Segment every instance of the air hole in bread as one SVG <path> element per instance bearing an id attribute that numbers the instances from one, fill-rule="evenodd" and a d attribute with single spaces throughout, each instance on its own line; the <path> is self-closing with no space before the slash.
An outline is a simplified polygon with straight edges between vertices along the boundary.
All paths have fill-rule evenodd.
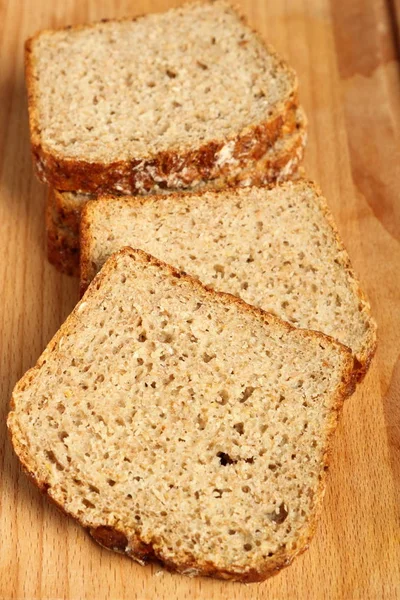
<path id="1" fill-rule="evenodd" d="M 255 390 L 256 388 L 251 386 L 247 386 L 244 391 L 242 395 L 239 400 L 241 404 L 242 403 L 245 403 L 251 396 Z"/>
<path id="2" fill-rule="evenodd" d="M 198 415 L 197 420 L 198 427 L 200 430 L 204 430 L 206 426 L 207 422 L 207 420 L 203 417 L 200 415 Z"/>
<path id="3" fill-rule="evenodd" d="M 208 68 L 207 64 L 204 63 L 198 60 L 197 59 L 196 63 L 199 68 L 203 70 L 207 70 Z"/>
<path id="4" fill-rule="evenodd" d="M 284 503 L 281 503 L 279 507 L 273 512 L 268 515 L 271 521 L 275 522 L 277 524 L 281 524 L 285 521 L 288 516 L 289 512 L 287 507 L 286 507 Z"/>
<path id="5" fill-rule="evenodd" d="M 82 504 L 87 508 L 92 508 L 93 510 L 97 506 L 90 501 L 88 499 L 84 498 L 83 500 L 82 498 Z"/>
<path id="6" fill-rule="evenodd" d="M 252 544 L 248 543 L 245 543 L 243 547 L 245 551 L 251 551 L 252 549 Z"/>
<path id="7" fill-rule="evenodd" d="M 51 463 L 55 465 L 57 470 L 62 471 L 64 470 L 64 467 L 57 458 L 53 451 L 51 450 L 46 450 L 45 453 L 48 459 Z"/>
<path id="8" fill-rule="evenodd" d="M 233 425 L 234 429 L 240 434 L 238 435 L 243 435 L 244 433 L 244 423 L 242 422 L 240 422 Z"/>
<path id="9" fill-rule="evenodd" d="M 203 356 L 203 361 L 206 363 L 208 363 L 215 358 L 216 358 L 216 354 L 209 354 L 206 352 L 204 352 L 202 356 Z"/>
<path id="10" fill-rule="evenodd" d="M 221 274 L 222 276 L 223 277 L 225 273 L 225 269 L 223 265 L 219 264 L 215 264 L 214 267 L 214 271 L 215 269 L 216 274 Z"/>
<path id="11" fill-rule="evenodd" d="M 219 393 L 219 395 L 217 398 L 217 402 L 222 405 L 226 405 L 228 403 L 229 399 L 229 394 L 227 390 L 226 389 L 222 389 Z"/>

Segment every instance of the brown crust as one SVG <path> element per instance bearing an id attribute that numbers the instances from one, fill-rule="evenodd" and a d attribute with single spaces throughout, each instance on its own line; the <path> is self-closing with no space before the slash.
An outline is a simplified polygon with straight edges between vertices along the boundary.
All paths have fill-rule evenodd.
<path id="1" fill-rule="evenodd" d="M 25 46 L 25 67 L 32 152 L 37 173 L 39 178 L 58 190 L 100 194 L 120 193 L 133 194 L 150 192 L 154 185 L 173 188 L 184 188 L 192 185 L 199 181 L 229 176 L 232 170 L 262 156 L 280 136 L 283 128 L 287 133 L 291 126 L 291 113 L 298 103 L 296 74 L 277 54 L 271 47 L 264 43 L 258 32 L 253 32 L 261 42 L 275 58 L 278 64 L 290 76 L 292 83 L 292 91 L 286 100 L 278 103 L 274 110 L 270 110 L 264 121 L 250 125 L 237 135 L 228 138 L 212 140 L 195 149 L 181 148 L 172 148 L 152 156 L 108 163 L 95 162 L 66 158 L 47 149 L 42 142 L 38 110 L 35 64 L 33 56 L 33 45 L 42 32 L 27 40 Z M 227 143 L 234 146 L 232 156 L 235 160 L 235 165 L 227 163 L 222 165 L 218 163 L 218 154 Z M 243 23 L 248 26 L 244 17 L 238 14 Z M 79 29 L 84 26 L 79 26 L 73 29 Z"/>
<path id="2" fill-rule="evenodd" d="M 77 233 L 79 235 L 81 211 L 82 206 L 70 201 L 69 194 L 52 188 L 51 192 L 53 197 L 53 202 L 54 212 L 57 217 L 57 222 Z M 97 198 L 93 195 L 88 195 L 88 201 Z"/>
<path id="3" fill-rule="evenodd" d="M 71 324 L 76 321 L 81 303 L 90 301 L 102 285 L 109 273 L 117 267 L 120 257 L 128 256 L 133 260 L 138 260 L 161 268 L 177 279 L 190 283 L 193 289 L 210 294 L 210 297 L 226 305 L 235 304 L 239 310 L 251 313 L 267 325 L 278 325 L 295 334 L 318 339 L 322 343 L 334 345 L 341 353 L 344 361 L 342 379 L 336 391 L 329 421 L 326 430 L 326 442 L 315 506 L 308 523 L 299 537 L 297 547 L 289 552 L 283 548 L 257 568 L 245 569 L 235 569 L 234 565 L 226 569 L 221 569 L 209 561 L 199 562 L 192 556 L 176 560 L 164 555 L 163 551 L 155 540 L 150 543 L 142 541 L 139 535 L 132 535 L 121 527 L 118 531 L 106 523 L 100 527 L 92 528 L 84 524 L 96 541 L 108 548 L 122 552 L 141 563 L 156 559 L 160 561 L 169 569 L 188 575 L 199 575 L 246 582 L 255 582 L 262 581 L 290 564 L 296 556 L 306 550 L 315 530 L 317 519 L 321 510 L 331 449 L 331 443 L 345 398 L 352 394 L 355 388 L 355 375 L 353 369 L 353 359 L 350 350 L 338 342 L 319 332 L 298 330 L 280 319 L 246 303 L 237 297 L 209 289 L 197 280 L 156 259 L 140 250 L 125 247 L 108 259 L 100 273 L 96 276 L 85 295 L 52 339 L 34 367 L 27 372 L 16 385 L 11 400 L 7 424 L 14 449 L 21 462 L 24 469 L 37 486 L 52 499 L 51 489 L 45 481 L 38 480 L 34 475 L 32 463 L 22 444 L 19 444 L 13 425 L 13 412 L 15 408 L 15 394 L 29 384 L 48 356 L 57 349 L 60 338 L 69 333 Z M 55 502 L 65 512 L 59 502 Z"/>
<path id="4" fill-rule="evenodd" d="M 357 296 L 360 302 L 360 310 L 368 313 L 369 333 L 369 339 L 363 352 L 354 357 L 354 369 L 357 375 L 357 379 L 360 383 L 365 376 L 376 350 L 376 324 L 371 315 L 369 302 L 361 287 L 356 275 L 351 265 L 349 256 L 341 239 L 335 222 L 326 200 L 317 184 L 307 179 L 300 179 L 294 184 L 306 186 L 314 191 L 316 198 L 327 221 L 333 232 L 342 264 L 348 275 L 354 282 Z M 81 251 L 80 265 L 81 277 L 80 289 L 82 295 L 95 275 L 95 267 L 90 260 L 91 228 L 90 212 L 92 208 L 93 202 L 89 202 L 82 211 L 80 235 Z M 126 201 L 135 205 L 140 205 L 152 201 L 155 197 L 148 196 L 144 197 L 127 198 Z M 170 194 L 178 201 L 182 200 L 183 196 L 179 194 Z M 294 183 L 289 181 L 279 184 L 280 187 L 290 186 Z M 219 190 L 206 193 L 221 194 L 224 190 Z M 232 194 L 237 193 L 237 188 L 233 188 Z M 99 198 L 98 203 L 107 199 Z M 200 195 L 206 191 L 202 191 L 195 194 Z M 271 186 L 259 186 L 267 189 Z"/>
<path id="5" fill-rule="evenodd" d="M 70 276 L 79 277 L 80 273 L 80 261 L 79 238 L 71 232 L 67 230 L 63 230 L 54 222 L 53 213 L 53 196 L 50 190 L 48 197 L 46 215 L 47 251 L 47 256 L 50 263 L 63 273 Z"/>
<path id="6" fill-rule="evenodd" d="M 79 278 L 79 249 L 72 248 L 67 245 L 63 239 L 59 240 L 59 235 L 53 232 L 49 232 L 47 239 L 47 256 L 48 260 L 57 270 L 66 275 Z"/>

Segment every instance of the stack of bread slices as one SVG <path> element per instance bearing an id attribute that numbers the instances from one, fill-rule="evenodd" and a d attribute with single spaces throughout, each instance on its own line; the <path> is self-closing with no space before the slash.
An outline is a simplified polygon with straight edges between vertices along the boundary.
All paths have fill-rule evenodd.
<path id="1" fill-rule="evenodd" d="M 316 184 L 295 176 L 306 141 L 306 118 L 298 103 L 296 75 L 246 24 L 224 0 L 186 5 L 161 14 L 41 33 L 27 42 L 27 74 L 32 147 L 38 173 L 51 187 L 47 210 L 49 258 L 65 272 L 81 275 L 82 299 L 36 363 L 14 388 L 8 424 L 16 453 L 29 476 L 67 513 L 77 519 L 102 546 L 125 553 L 141 563 L 155 559 L 182 573 L 251 582 L 263 580 L 288 564 L 308 546 L 321 507 L 332 440 L 343 402 L 365 376 L 376 346 L 376 326 L 325 199 Z"/>
<path id="2" fill-rule="evenodd" d="M 103 22 L 87 27 L 42 32 L 28 41 L 26 48 L 26 62 L 32 147 L 39 176 L 51 186 L 47 215 L 49 259 L 65 272 L 77 274 L 79 265 L 79 219 L 82 206 L 97 195 L 121 194 L 162 195 L 175 191 L 217 189 L 222 187 L 267 184 L 286 179 L 295 173 L 303 155 L 306 139 L 306 119 L 298 100 L 298 84 L 294 71 L 248 27 L 225 1 L 192 4 L 160 14 L 127 20 Z"/>

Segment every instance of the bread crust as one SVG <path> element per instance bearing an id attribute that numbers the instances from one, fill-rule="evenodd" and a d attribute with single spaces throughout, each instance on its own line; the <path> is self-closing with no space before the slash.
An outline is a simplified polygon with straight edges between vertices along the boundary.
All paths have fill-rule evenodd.
<path id="1" fill-rule="evenodd" d="M 302 185 L 312 189 L 316 196 L 315 201 L 319 203 L 321 210 L 333 232 L 341 263 L 349 278 L 353 280 L 356 293 L 360 303 L 359 310 L 367 314 L 367 320 L 369 325 L 368 340 L 362 352 L 354 357 L 354 370 L 357 375 L 357 379 L 360 383 L 364 379 L 376 350 L 377 342 L 376 332 L 377 328 L 375 320 L 371 317 L 371 308 L 368 300 L 351 265 L 350 259 L 346 249 L 341 239 L 331 211 L 318 185 L 312 181 L 305 178 L 300 178 L 295 185 Z M 80 233 L 80 278 L 81 296 L 95 275 L 95 267 L 90 260 L 91 232 L 91 213 L 93 202 L 89 202 L 82 211 Z M 151 201 L 155 198 L 148 196 L 127 199 L 126 201 L 138 206 Z M 171 194 L 178 201 L 184 201 L 184 196 L 177 194 Z M 283 187 L 292 185 L 294 182 L 285 182 L 278 185 Z M 218 190 L 206 193 L 221 194 L 224 190 Z M 239 189 L 233 188 L 230 193 L 237 194 Z M 199 196 L 207 191 L 196 192 Z M 106 200 L 106 198 L 100 198 L 99 202 Z M 266 190 L 271 186 L 263 185 Z"/>
<path id="2" fill-rule="evenodd" d="M 111 271 L 117 267 L 120 257 L 128 256 L 133 259 L 166 269 L 171 276 L 189 283 L 193 290 L 207 291 L 210 296 L 226 305 L 234 304 L 241 310 L 254 315 L 267 325 L 276 324 L 295 334 L 320 340 L 320 342 L 333 344 L 339 350 L 344 362 L 341 382 L 336 391 L 330 416 L 326 428 L 326 441 L 322 462 L 323 466 L 316 495 L 315 505 L 309 521 L 300 535 L 295 549 L 288 551 L 284 548 L 258 566 L 250 568 L 231 568 L 221 569 L 209 561 L 200 561 L 188 554 L 185 559 L 168 556 L 156 539 L 149 541 L 141 540 L 140 535 L 108 526 L 106 522 L 102 526 L 91 527 L 84 523 L 75 515 L 71 515 L 86 528 L 95 540 L 105 547 L 125 554 L 142 564 L 150 560 L 158 560 L 168 569 L 190 576 L 203 576 L 249 583 L 262 581 L 290 565 L 295 557 L 306 550 L 315 531 L 317 520 L 321 511 L 331 450 L 332 440 L 338 421 L 344 400 L 355 391 L 355 374 L 353 368 L 353 358 L 350 350 L 335 340 L 319 332 L 299 330 L 279 318 L 260 309 L 249 305 L 237 297 L 208 288 L 192 277 L 184 273 L 140 250 L 134 250 L 128 247 L 122 249 L 109 258 L 86 292 L 85 297 L 79 302 L 66 321 L 52 339 L 34 367 L 27 372 L 16 385 L 10 403 L 10 410 L 7 421 L 8 429 L 14 449 L 24 469 L 35 484 L 53 500 L 50 485 L 35 476 L 33 462 L 18 439 L 16 426 L 13 419 L 15 407 L 15 394 L 27 386 L 50 354 L 56 351 L 61 338 L 69 333 L 71 323 L 76 322 L 81 303 L 90 301 Z M 69 514 L 57 500 L 56 502 L 63 512 Z"/>
<path id="3" fill-rule="evenodd" d="M 47 256 L 50 263 L 63 273 L 70 276 L 79 277 L 80 273 L 80 259 L 79 238 L 71 232 L 62 228 L 55 223 L 53 213 L 54 208 L 51 190 L 48 196 L 46 214 Z"/>
<path id="4" fill-rule="evenodd" d="M 284 132 L 292 131 L 295 126 L 290 114 L 298 105 L 298 85 L 296 73 L 277 54 L 274 49 L 265 43 L 257 32 L 251 30 L 284 71 L 291 81 L 291 92 L 286 98 L 269 111 L 264 120 L 249 125 L 235 135 L 221 139 L 214 139 L 196 148 L 182 147 L 172 147 L 167 151 L 157 153 L 152 156 L 134 157 L 128 160 L 106 163 L 68 158 L 46 147 L 42 140 L 38 110 L 38 94 L 33 49 L 36 39 L 44 32 L 40 32 L 25 42 L 25 68 L 28 97 L 29 121 L 33 159 L 39 179 L 60 190 L 99 194 L 123 193 L 128 194 L 149 193 L 156 184 L 160 187 L 182 189 L 193 186 L 196 182 L 223 177 L 232 177 L 235 169 L 240 168 L 252 160 L 256 160 L 265 153 Z M 246 19 L 238 13 L 244 25 L 248 27 Z M 76 26 L 74 30 L 81 29 L 85 26 Z M 128 20 L 138 20 L 141 16 Z M 95 27 L 95 23 L 85 27 Z"/>

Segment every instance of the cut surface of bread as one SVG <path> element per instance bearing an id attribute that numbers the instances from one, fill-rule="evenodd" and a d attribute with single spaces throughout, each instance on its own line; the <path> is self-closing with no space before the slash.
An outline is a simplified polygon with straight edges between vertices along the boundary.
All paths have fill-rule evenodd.
<path id="1" fill-rule="evenodd" d="M 294 176 L 303 157 L 306 140 L 306 121 L 304 113 L 301 108 L 296 111 L 296 130 L 276 141 L 273 147 L 262 157 L 257 161 L 252 162 L 250 167 L 237 172 L 234 177 L 227 179 L 221 178 L 210 181 L 197 183 L 193 190 L 220 189 L 224 187 L 260 185 L 283 181 Z M 79 231 L 81 212 L 87 202 L 97 197 L 93 195 L 70 192 L 62 192 L 58 190 L 51 190 L 48 200 L 47 241 L 47 252 L 49 261 L 66 275 L 79 276 Z M 162 195 L 178 192 L 175 190 L 170 190 L 156 187 L 153 192 Z"/>
<path id="2" fill-rule="evenodd" d="M 315 185 L 307 181 L 284 183 L 271 189 L 258 187 L 166 197 L 160 204 L 154 197 L 146 199 L 105 199 L 89 203 L 84 211 L 81 233 L 81 278 L 83 290 L 111 254 L 126 245 L 143 250 L 197 277 L 205 284 L 240 297 L 246 302 L 274 313 L 297 327 L 321 331 L 333 337 L 350 348 L 356 357 L 361 377 L 367 369 L 375 349 L 376 329 L 368 303 L 355 276 L 325 200 Z"/>
<path id="3" fill-rule="evenodd" d="M 32 146 L 40 177 L 58 189 L 89 192 L 111 191 L 140 192 L 160 183 L 173 188 L 184 187 L 196 180 L 214 178 L 263 153 L 278 137 L 297 100 L 297 81 L 294 72 L 246 24 L 225 0 L 189 4 L 162 13 L 131 19 L 104 22 L 53 31 L 42 31 L 26 43 L 26 73 Z"/>
<path id="4" fill-rule="evenodd" d="M 77 519 L 102 545 L 123 552 L 141 562 L 154 557 L 181 573 L 259 582 L 288 564 L 307 547 L 323 497 L 330 444 L 344 397 L 353 391 L 352 356 L 348 349 L 322 334 L 298 330 L 230 295 L 216 293 L 144 253 L 127 248 L 112 257 L 33 367 L 14 388 L 8 424 L 15 450 L 26 471 L 46 494 L 67 513 Z"/>
<path id="5" fill-rule="evenodd" d="M 222 189 L 224 187 L 259 185 L 283 181 L 293 176 L 302 160 L 307 138 L 307 121 L 302 107 L 295 110 L 296 125 L 295 130 L 278 139 L 272 147 L 262 156 L 257 160 L 250 161 L 246 168 L 239 168 L 227 178 L 223 177 L 209 181 L 201 181 L 191 185 L 188 190 Z M 84 205 L 90 200 L 96 199 L 95 195 L 82 193 L 53 190 L 53 196 L 51 200 L 54 210 L 54 222 L 68 227 L 79 236 L 80 213 Z M 176 193 L 177 190 L 161 188 L 155 185 L 151 194 L 161 194 Z"/>

